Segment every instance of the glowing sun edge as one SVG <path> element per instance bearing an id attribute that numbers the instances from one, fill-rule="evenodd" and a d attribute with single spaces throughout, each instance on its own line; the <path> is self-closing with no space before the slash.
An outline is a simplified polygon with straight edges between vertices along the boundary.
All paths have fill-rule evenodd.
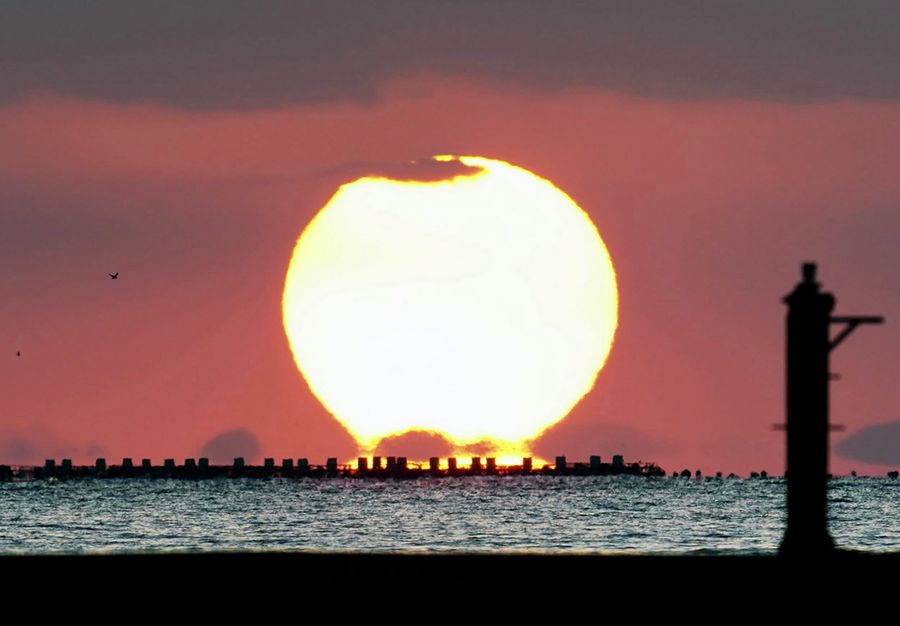
<path id="1" fill-rule="evenodd" d="M 478 168 L 475 172 L 456 175 L 451 178 L 434 181 L 397 180 L 382 176 L 366 176 L 342 185 L 329 201 L 306 226 L 297 241 L 287 272 L 282 303 L 283 323 L 296 365 L 313 393 L 322 404 L 350 433 L 358 443 L 363 454 L 371 455 L 381 440 L 413 431 L 433 432 L 442 435 L 453 447 L 453 456 L 473 456 L 472 449 L 482 452 L 474 456 L 494 456 L 501 465 L 518 463 L 523 456 L 530 456 L 529 443 L 566 417 L 582 398 L 593 389 L 598 375 L 608 358 L 618 324 L 618 295 L 615 271 L 609 254 L 596 227 L 586 212 L 566 194 L 551 182 L 523 169 L 501 161 L 465 156 L 440 155 L 432 158 L 440 162 L 458 161 L 467 166 Z M 607 265 L 611 287 L 607 295 L 607 314 L 608 342 L 600 350 L 600 356 L 588 377 L 589 383 L 559 415 L 552 418 L 548 417 L 545 424 L 528 437 L 507 439 L 495 436 L 480 436 L 461 438 L 433 428 L 417 426 L 400 428 L 369 437 L 358 431 L 344 419 L 313 383 L 311 376 L 301 362 L 302 347 L 295 344 L 289 328 L 289 312 L 292 306 L 288 301 L 292 274 L 300 256 L 300 249 L 305 237 L 333 204 L 348 190 L 357 185 L 375 182 L 387 182 L 391 185 L 430 188 L 455 185 L 461 180 L 468 182 L 507 169 L 512 171 L 523 172 L 536 181 L 549 186 L 580 212 L 582 217 L 592 230 Z M 535 459 L 535 467 L 544 461 Z M 410 462 L 419 462 L 423 459 L 410 459 Z"/>

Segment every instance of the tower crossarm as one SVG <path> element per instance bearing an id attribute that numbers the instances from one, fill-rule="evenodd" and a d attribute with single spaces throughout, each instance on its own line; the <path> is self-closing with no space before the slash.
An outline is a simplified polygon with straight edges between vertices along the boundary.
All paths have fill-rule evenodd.
<path id="1" fill-rule="evenodd" d="M 884 323 L 884 318 L 880 316 L 834 316 L 829 319 L 830 324 L 841 324 L 845 325 L 829 343 L 829 351 L 834 350 L 854 330 L 861 324 L 880 324 Z"/>

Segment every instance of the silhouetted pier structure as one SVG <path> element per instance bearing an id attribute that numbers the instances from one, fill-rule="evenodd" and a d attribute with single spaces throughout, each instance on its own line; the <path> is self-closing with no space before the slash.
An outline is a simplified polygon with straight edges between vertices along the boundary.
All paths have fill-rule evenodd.
<path id="1" fill-rule="evenodd" d="M 346 478 L 413 479 L 423 477 L 507 476 L 535 475 L 596 476 L 626 475 L 652 477 L 662 477 L 666 475 L 660 467 L 652 463 L 635 462 L 626 464 L 618 454 L 614 463 L 602 463 L 599 456 L 593 456 L 588 463 L 568 463 L 563 456 L 557 457 L 557 464 L 534 469 L 531 457 L 524 457 L 519 465 L 499 465 L 494 457 L 488 457 L 485 463 L 478 457 L 472 457 L 468 466 L 459 464 L 456 457 L 449 457 L 443 468 L 438 457 L 431 457 L 427 463 L 410 463 L 406 457 L 387 457 L 384 466 L 381 457 L 374 457 L 370 467 L 367 457 L 359 457 L 355 464 L 339 464 L 336 457 L 328 458 L 324 465 L 310 464 L 307 458 L 284 459 L 277 466 L 272 458 L 266 458 L 261 466 L 247 465 L 242 457 L 236 457 L 231 465 L 212 465 L 207 458 L 188 458 L 180 465 L 173 459 L 165 459 L 163 465 L 153 465 L 149 459 L 142 459 L 141 466 L 135 466 L 131 458 L 125 458 L 119 465 L 108 465 L 105 458 L 98 458 L 93 465 L 75 466 L 66 458 L 59 466 L 54 459 L 47 459 L 43 466 L 18 466 L 0 465 L 0 481 L 95 478 L 113 479 L 128 478 L 193 479 L 237 478 Z"/>
<path id="2" fill-rule="evenodd" d="M 804 263 L 802 267 L 802 280 L 784 300 L 788 307 L 786 338 L 787 488 L 788 521 L 781 548 L 781 553 L 806 554 L 830 552 L 835 546 L 827 528 L 827 496 L 829 441 L 829 354 L 860 324 L 881 324 L 884 318 L 873 316 L 831 316 L 836 302 L 833 294 L 822 292 L 816 278 L 816 264 Z M 829 336 L 832 324 L 844 326 L 834 337 Z"/>

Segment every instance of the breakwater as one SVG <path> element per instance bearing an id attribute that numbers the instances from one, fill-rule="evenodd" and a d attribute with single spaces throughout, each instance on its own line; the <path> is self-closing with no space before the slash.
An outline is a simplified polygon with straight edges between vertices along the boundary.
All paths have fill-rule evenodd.
<path id="1" fill-rule="evenodd" d="M 243 478 L 403 478 L 497 475 L 574 475 L 578 476 L 601 475 L 666 476 L 664 471 L 654 463 L 632 462 L 626 463 L 621 455 L 615 455 L 611 462 L 603 462 L 600 456 L 593 456 L 586 462 L 568 462 L 565 456 L 557 456 L 554 464 L 545 464 L 535 468 L 530 457 L 524 457 L 519 465 L 498 465 L 494 457 L 472 457 L 467 465 L 462 465 L 455 456 L 447 458 L 444 464 L 439 457 L 431 457 L 427 463 L 409 462 L 407 458 L 398 456 L 377 457 L 360 457 L 355 464 L 339 464 L 336 456 L 327 459 L 325 465 L 311 464 L 307 458 L 287 458 L 278 463 L 272 458 L 266 458 L 262 465 L 247 464 L 243 458 L 237 456 L 230 465 L 211 464 L 207 458 L 187 458 L 180 464 L 170 457 L 159 466 L 146 457 L 136 464 L 132 458 L 124 458 L 119 465 L 107 464 L 106 458 L 98 458 L 93 465 L 74 465 L 70 459 L 64 459 L 58 464 L 55 459 L 47 459 L 42 466 L 20 466 L 0 465 L 0 481 L 15 481 L 49 479 L 106 478 L 159 478 L 182 479 Z"/>

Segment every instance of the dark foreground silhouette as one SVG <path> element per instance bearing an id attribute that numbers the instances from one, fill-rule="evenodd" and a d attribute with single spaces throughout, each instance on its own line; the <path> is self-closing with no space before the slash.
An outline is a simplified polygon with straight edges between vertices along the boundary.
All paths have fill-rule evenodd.
<path id="1" fill-rule="evenodd" d="M 464 554 L 456 553 L 238 552 L 0 557 L 0 570 L 32 591 L 38 590 L 58 601 L 60 593 L 71 592 L 82 602 L 85 592 L 106 594 L 117 590 L 144 600 L 157 597 L 169 607 L 172 597 L 184 596 L 213 607 L 265 597 L 267 603 L 295 601 L 357 603 L 360 597 L 376 592 L 384 603 L 389 598 L 392 614 L 422 600 L 442 603 L 430 608 L 447 610 L 478 596 L 506 605 L 503 613 L 553 604 L 561 610 L 585 602 L 598 608 L 634 607 L 643 616 L 656 607 L 669 613 L 691 612 L 694 616 L 728 602 L 729 612 L 750 610 L 759 603 L 775 611 L 774 600 L 802 601 L 809 606 L 821 604 L 826 589 L 842 604 L 855 597 L 875 605 L 895 595 L 878 590 L 895 591 L 900 555 L 833 551 L 824 557 L 792 558 L 782 556 L 634 555 L 519 553 Z M 394 521 L 381 518 L 372 524 L 388 524 Z M 675 601 L 662 607 L 656 603 L 671 598 Z M 633 604 L 637 600 L 651 603 L 645 607 Z"/>

